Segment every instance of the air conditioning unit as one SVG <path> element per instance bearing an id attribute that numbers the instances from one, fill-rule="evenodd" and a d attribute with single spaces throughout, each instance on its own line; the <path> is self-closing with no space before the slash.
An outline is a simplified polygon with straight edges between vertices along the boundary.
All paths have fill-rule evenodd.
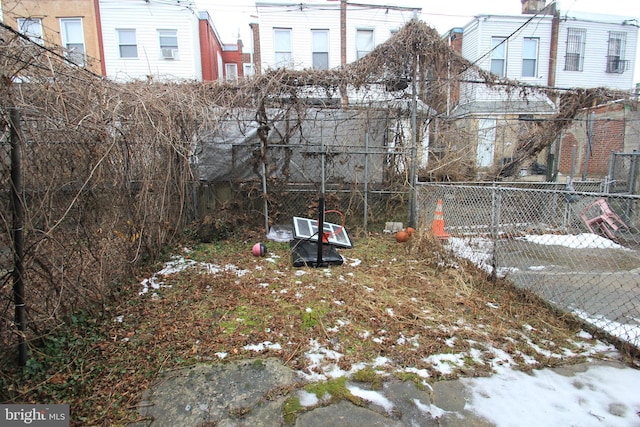
<path id="1" fill-rule="evenodd" d="M 161 50 L 162 58 L 165 59 L 175 59 L 177 53 L 175 49 L 171 48 L 162 48 Z"/>

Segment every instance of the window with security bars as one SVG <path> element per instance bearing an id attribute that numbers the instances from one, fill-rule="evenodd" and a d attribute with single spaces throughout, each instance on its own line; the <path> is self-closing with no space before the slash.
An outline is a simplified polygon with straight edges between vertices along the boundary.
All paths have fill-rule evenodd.
<path id="1" fill-rule="evenodd" d="M 622 32 L 609 32 L 607 60 L 606 73 L 617 73 L 622 74 L 627 69 L 629 60 L 625 60 L 626 37 L 626 33 Z"/>
<path id="2" fill-rule="evenodd" d="M 583 71 L 584 59 L 586 40 L 586 29 L 578 28 L 568 28 L 567 33 L 565 64 L 565 71 Z"/>

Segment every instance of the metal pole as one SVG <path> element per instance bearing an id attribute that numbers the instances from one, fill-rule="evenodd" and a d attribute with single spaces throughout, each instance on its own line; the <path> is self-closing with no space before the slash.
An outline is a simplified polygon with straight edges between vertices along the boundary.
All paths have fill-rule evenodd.
<path id="1" fill-rule="evenodd" d="M 365 144 L 364 167 L 364 203 L 363 224 L 364 232 L 367 233 L 368 217 L 368 158 L 369 138 L 369 134 L 367 131 L 365 134 Z"/>
<path id="2" fill-rule="evenodd" d="M 28 358 L 28 354 L 26 342 L 26 324 L 24 290 L 23 273 L 24 273 L 23 258 L 24 237 L 23 230 L 23 224 L 24 218 L 22 201 L 20 196 L 22 192 L 21 171 L 20 117 L 19 112 L 13 107 L 10 112 L 11 175 L 11 189 L 13 213 L 14 266 L 12 274 L 13 288 L 13 293 L 15 308 L 15 323 L 17 327 L 19 339 L 18 350 L 18 365 L 25 366 Z"/>
<path id="3" fill-rule="evenodd" d="M 585 158 L 584 169 L 582 177 L 582 181 L 586 181 L 588 172 L 589 160 L 592 150 L 592 137 L 595 112 L 591 112 L 589 122 L 589 126 L 587 138 L 587 146 Z"/>
<path id="4" fill-rule="evenodd" d="M 325 169 L 326 165 L 325 166 L 326 158 L 326 149 L 323 138 L 323 129 L 322 125 L 320 129 L 321 145 L 321 193 L 323 198 L 324 198 L 326 189 L 325 186 L 326 173 Z"/>
<path id="5" fill-rule="evenodd" d="M 573 145 L 572 148 L 572 152 L 571 167 L 570 174 L 569 179 L 570 177 L 570 182 L 572 182 L 575 171 L 575 165 L 577 148 L 576 145 Z"/>
<path id="6" fill-rule="evenodd" d="M 269 215 L 268 210 L 267 175 L 267 165 L 266 167 L 267 159 L 267 153 L 266 144 L 263 140 L 262 145 L 262 179 L 263 201 L 263 210 L 265 225 L 265 232 L 269 234 Z"/>
<path id="7" fill-rule="evenodd" d="M 417 111 L 417 89 L 416 85 L 417 73 L 417 57 L 414 53 L 413 58 L 412 83 L 412 95 L 411 118 L 411 128 L 412 132 L 411 139 L 411 154 L 410 175 L 409 179 L 410 187 L 409 214 L 408 222 L 410 226 L 416 226 L 416 193 L 417 145 L 417 121 L 416 117 Z"/>
<path id="8" fill-rule="evenodd" d="M 317 258 L 316 267 L 320 268 L 324 266 L 323 257 L 324 233 L 324 219 L 325 201 L 324 196 L 319 197 L 318 210 L 318 222 L 317 245 Z"/>

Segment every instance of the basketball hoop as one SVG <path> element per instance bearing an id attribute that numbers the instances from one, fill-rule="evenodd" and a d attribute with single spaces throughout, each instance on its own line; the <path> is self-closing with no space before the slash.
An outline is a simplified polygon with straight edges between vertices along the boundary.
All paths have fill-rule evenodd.
<path id="1" fill-rule="evenodd" d="M 322 234 L 322 242 L 324 243 L 328 243 L 330 237 L 335 236 L 339 234 L 343 231 L 344 228 L 346 223 L 346 219 L 345 215 L 341 212 L 337 210 L 328 210 L 324 211 L 325 216 L 328 213 L 333 213 L 337 214 L 341 217 L 342 221 L 340 227 L 335 230 L 331 232 L 325 232 L 323 229 Z M 316 223 L 317 225 L 317 220 Z"/>

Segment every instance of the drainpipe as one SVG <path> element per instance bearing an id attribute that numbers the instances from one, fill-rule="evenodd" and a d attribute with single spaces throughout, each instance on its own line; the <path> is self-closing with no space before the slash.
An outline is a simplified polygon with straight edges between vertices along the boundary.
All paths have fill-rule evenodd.
<path id="1" fill-rule="evenodd" d="M 548 78 L 548 83 L 547 85 L 551 88 L 555 87 L 556 81 L 556 74 L 557 60 L 558 46 L 559 24 L 559 14 L 560 12 L 556 10 L 553 16 L 552 20 L 550 46 Z"/>
<path id="2" fill-rule="evenodd" d="M 104 49 L 104 46 L 102 34 L 101 17 L 99 4 L 99 0 L 94 0 L 94 6 L 97 32 L 99 53 L 100 57 L 101 71 L 102 76 L 107 76 L 106 69 Z"/>
<path id="3" fill-rule="evenodd" d="M 346 30 L 347 0 L 340 0 L 340 31 L 341 53 L 341 64 L 342 66 L 346 65 L 347 61 L 346 36 Z"/>

